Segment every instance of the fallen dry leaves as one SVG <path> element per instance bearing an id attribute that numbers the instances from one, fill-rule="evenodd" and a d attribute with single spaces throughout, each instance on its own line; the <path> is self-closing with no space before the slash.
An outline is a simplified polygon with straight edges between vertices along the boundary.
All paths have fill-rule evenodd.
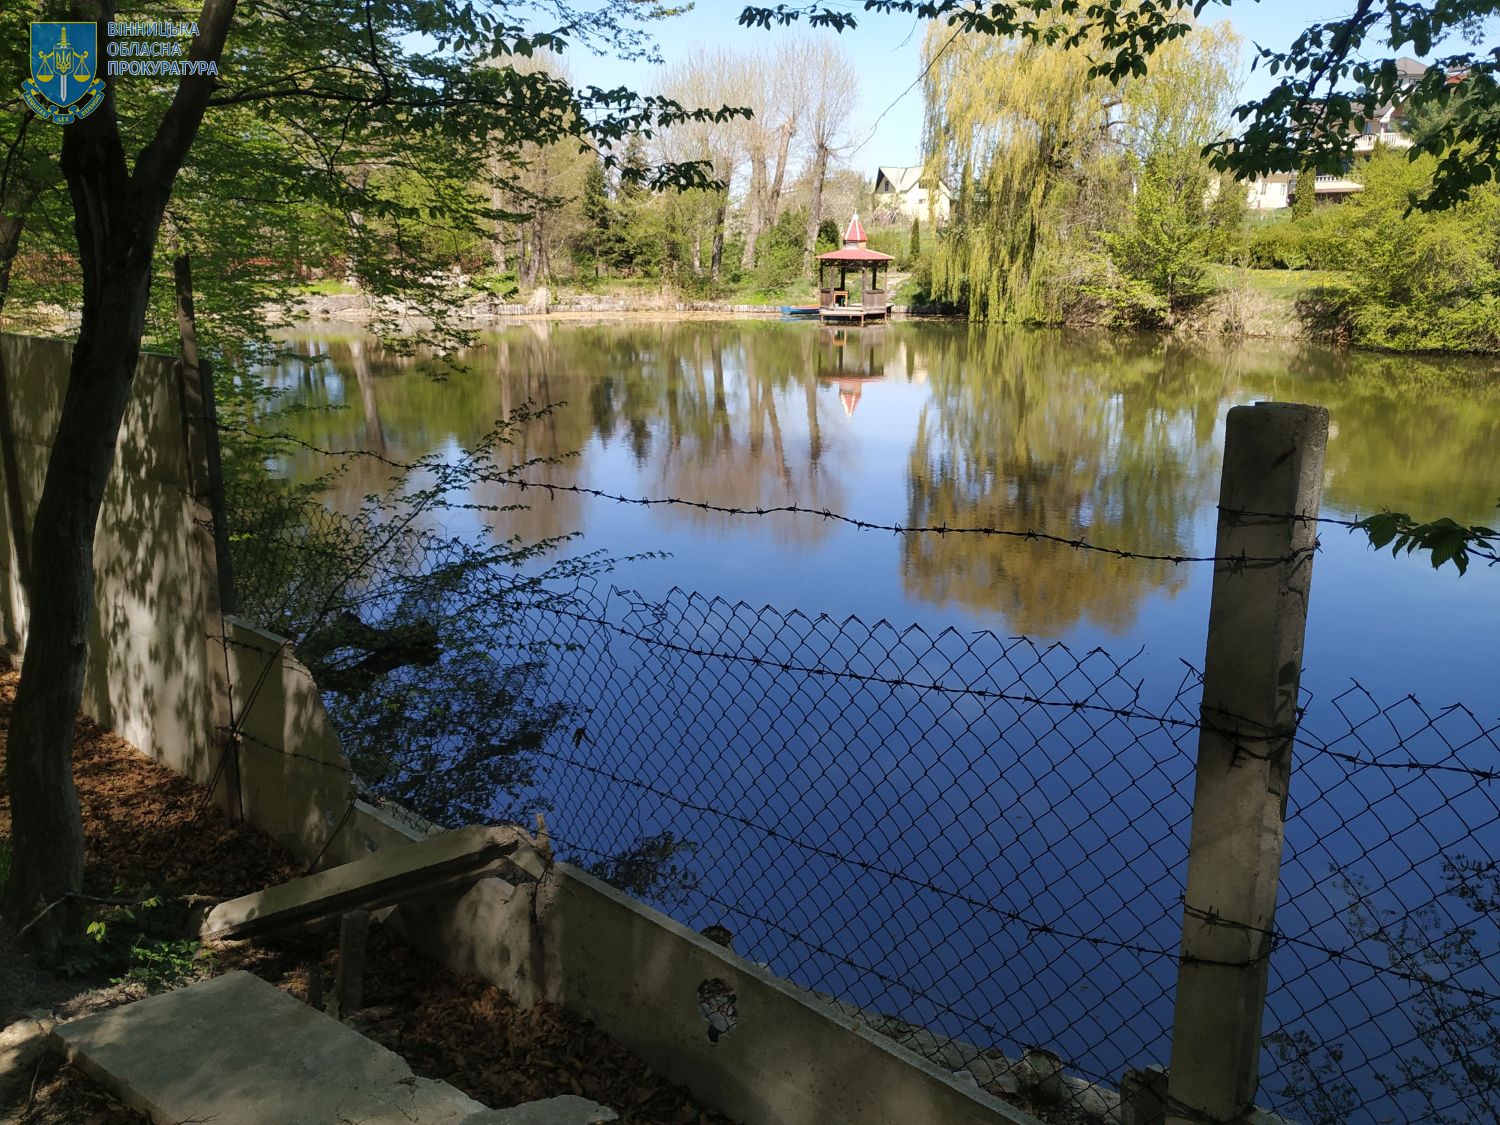
<path id="1" fill-rule="evenodd" d="M 406 1058 L 417 1074 L 444 1080 L 495 1109 L 564 1094 L 578 1094 L 616 1109 L 625 1125 L 733 1125 L 732 1121 L 697 1104 L 684 1088 L 671 1084 L 594 1025 L 552 1004 L 522 1009 L 497 987 L 458 976 L 418 955 L 385 930 L 372 931 L 365 982 L 365 1007 L 349 1021 Z M 302 874 L 302 868 L 272 841 L 248 825 L 228 823 L 199 786 L 148 760 L 123 739 L 80 718 L 75 743 L 74 774 L 85 821 L 87 890 L 98 895 L 148 893 L 232 898 Z M 216 955 L 216 969 L 245 968 L 305 999 L 311 965 L 331 979 L 336 960 L 336 933 L 326 933 L 286 942 L 245 945 Z M 44 1078 L 28 1121 L 96 1122 L 100 1125 L 139 1120 L 65 1066 Z M 0 673 L 0 725 L 8 726 L 17 675 Z M 9 835 L 9 806 L 3 784 L 4 736 L 0 734 L 0 839 Z"/>

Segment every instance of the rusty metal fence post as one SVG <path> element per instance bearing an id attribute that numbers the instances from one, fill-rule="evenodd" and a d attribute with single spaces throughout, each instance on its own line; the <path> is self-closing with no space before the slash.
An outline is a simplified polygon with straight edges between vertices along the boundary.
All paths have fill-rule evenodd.
<path id="1" fill-rule="evenodd" d="M 1252 1108 L 1258 1084 L 1263 1018 L 1293 749 L 1306 617 L 1328 427 L 1326 409 L 1293 404 L 1261 403 L 1231 409 L 1227 420 L 1216 551 L 1218 558 L 1281 559 L 1277 564 L 1216 562 L 1213 580 L 1170 1071 L 1167 1118 L 1170 1123 L 1237 1122 Z"/>

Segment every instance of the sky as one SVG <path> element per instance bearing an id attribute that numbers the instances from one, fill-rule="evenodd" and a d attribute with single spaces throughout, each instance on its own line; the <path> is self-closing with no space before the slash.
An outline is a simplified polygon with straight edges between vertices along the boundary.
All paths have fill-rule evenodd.
<path id="1" fill-rule="evenodd" d="M 843 0 L 836 5 L 855 11 L 860 26 L 838 36 L 858 64 L 862 79 L 851 131 L 859 146 L 848 162 L 871 179 L 878 165 L 914 165 L 920 158 L 922 117 L 921 90 L 917 83 L 924 23 L 911 17 L 864 14 L 860 3 Z M 1242 0 L 1231 7 L 1212 6 L 1204 19 L 1227 18 L 1245 41 L 1246 97 L 1268 90 L 1272 80 L 1264 71 L 1249 71 L 1254 44 L 1283 49 L 1309 23 L 1341 17 L 1350 11 L 1350 0 L 1262 0 L 1258 3 Z M 799 24 L 797 31 L 740 28 L 735 21 L 745 0 L 699 0 L 692 11 L 654 26 L 664 63 L 671 65 L 706 49 L 750 47 L 790 34 L 822 34 Z M 661 68 L 646 63 L 625 61 L 609 56 L 592 57 L 573 52 L 567 61 L 574 82 L 604 86 L 625 85 L 637 90 L 651 90 Z"/>

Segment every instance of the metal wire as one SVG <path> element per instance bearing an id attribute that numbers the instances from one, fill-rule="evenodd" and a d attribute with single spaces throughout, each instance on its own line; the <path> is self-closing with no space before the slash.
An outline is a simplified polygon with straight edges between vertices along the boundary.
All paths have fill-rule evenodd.
<path id="1" fill-rule="evenodd" d="M 1197 742 L 1201 729 L 1296 741 L 1277 920 L 1263 945 L 1270 962 L 1260 1100 L 1308 1125 L 1391 1120 L 1443 1123 L 1495 1118 L 1500 1109 L 1500 884 L 1494 858 L 1500 838 L 1500 721 L 1461 706 L 1381 699 L 1356 683 L 1329 699 L 1301 698 L 1298 729 L 1272 732 L 1202 707 L 1202 679 L 1191 667 L 1169 678 L 1140 658 L 1017 637 L 807 615 L 674 590 L 659 598 L 591 585 L 542 585 L 415 529 L 389 538 L 338 596 L 372 617 L 416 601 L 435 620 L 467 620 L 498 658 L 525 669 L 528 706 L 546 717 L 518 748 L 530 807 L 545 806 L 558 850 L 692 926 L 726 925 L 739 952 L 844 1005 L 941 1064 L 993 1062 L 1040 1043 L 1064 1057 L 1072 1075 L 1114 1089 L 1126 1069 L 1168 1063 Z M 284 562 L 240 578 L 246 605 L 272 614 L 299 597 L 321 605 L 329 529 L 260 521 Z M 1005 529 L 880 528 L 905 535 L 989 534 L 1157 561 L 1287 565 L 1296 559 L 1169 559 Z M 798 508 L 742 509 L 566 488 L 619 502 L 687 504 L 751 518 L 775 512 L 878 527 L 850 517 Z M 466 729 L 457 724 L 427 763 L 433 785 L 465 751 Z M 401 705 L 409 679 L 370 685 Z M 1206 910 L 1196 924 L 1234 924 Z M 451 583 L 458 566 L 469 567 L 467 585 Z"/>

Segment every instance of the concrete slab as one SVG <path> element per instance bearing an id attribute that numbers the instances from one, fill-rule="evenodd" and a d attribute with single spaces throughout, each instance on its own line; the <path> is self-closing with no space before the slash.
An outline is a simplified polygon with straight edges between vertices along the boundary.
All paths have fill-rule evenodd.
<path id="1" fill-rule="evenodd" d="M 333 918 L 355 908 L 373 910 L 447 887 L 462 886 L 489 875 L 541 878 L 546 864 L 524 829 L 504 827 L 471 827 L 445 833 L 288 882 L 220 904 L 209 913 L 200 931 L 207 938 L 243 938 Z"/>
<path id="2" fill-rule="evenodd" d="M 528 1103 L 505 1110 L 490 1110 L 463 1123 L 463 1125 L 600 1125 L 618 1120 L 618 1115 L 612 1110 L 580 1097 L 568 1095 Z"/>
<path id="3" fill-rule="evenodd" d="M 365 1125 L 463 1125 L 493 1111 L 444 1083 L 416 1077 L 401 1057 L 245 972 L 234 972 L 178 991 L 153 997 L 57 1027 L 52 1034 L 78 1067 L 121 1100 L 161 1124 L 211 1120 L 216 1125 L 331 1125 L 353 1121 Z"/>

